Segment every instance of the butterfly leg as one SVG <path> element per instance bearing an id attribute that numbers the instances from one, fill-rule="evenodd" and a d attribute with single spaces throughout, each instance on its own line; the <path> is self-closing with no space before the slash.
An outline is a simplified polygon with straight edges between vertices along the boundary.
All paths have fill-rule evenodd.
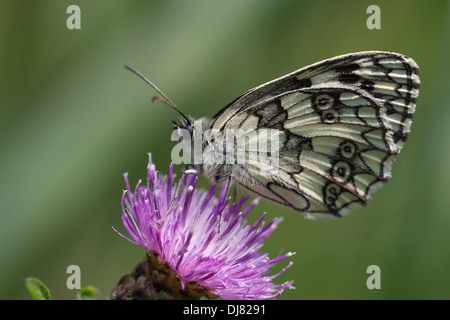
<path id="1" fill-rule="evenodd" d="M 181 187 L 183 183 L 182 183 L 184 179 L 187 174 L 193 174 L 198 175 L 198 171 L 194 169 L 184 169 L 183 168 L 181 177 L 177 185 L 177 186 L 174 197 L 173 197 L 171 202 L 169 206 L 167 211 L 170 211 L 175 201 L 179 196 L 181 191 Z"/>
<path id="2" fill-rule="evenodd" d="M 183 181 L 186 175 L 189 174 L 193 174 L 198 175 L 198 171 L 194 169 L 183 169 L 182 172 L 182 174 L 177 185 L 177 186 L 174 197 L 173 197 L 169 206 L 166 212 L 166 214 L 158 220 L 157 223 L 158 225 L 163 220 L 165 216 L 171 209 L 176 199 L 178 199 L 179 196 L 181 191 L 181 186 L 183 185 Z"/>
<path id="3" fill-rule="evenodd" d="M 227 180 L 226 191 L 224 196 L 224 200 L 225 200 L 229 193 L 231 187 L 232 181 L 232 175 L 231 175 L 226 178 L 228 178 Z M 223 220 L 223 210 L 220 215 L 218 229 L 218 234 L 220 234 L 222 222 Z M 234 198 L 234 202 L 236 199 L 236 189 L 235 187 Z M 219 237 L 220 239 L 220 236 Z"/>

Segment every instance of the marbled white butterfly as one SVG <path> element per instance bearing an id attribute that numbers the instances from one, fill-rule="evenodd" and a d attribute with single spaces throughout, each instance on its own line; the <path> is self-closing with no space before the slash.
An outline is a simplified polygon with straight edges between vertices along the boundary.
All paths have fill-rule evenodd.
<path id="1" fill-rule="evenodd" d="M 262 197 L 291 208 L 309 217 L 322 216 L 341 216 L 350 210 L 367 203 L 376 189 L 383 185 L 391 177 L 391 165 L 401 150 L 409 134 L 420 84 L 417 64 L 409 57 L 396 53 L 376 51 L 369 51 L 342 55 L 313 64 L 247 91 L 222 109 L 211 119 L 203 118 L 197 121 L 186 116 L 152 83 L 132 68 L 127 67 L 152 85 L 164 98 L 166 103 L 179 112 L 183 117 L 179 123 L 174 122 L 174 130 L 182 129 L 189 134 L 192 142 L 200 132 L 202 159 L 201 163 L 189 164 L 183 174 L 202 174 L 215 184 L 227 183 L 227 194 L 232 183 L 239 185 Z M 277 133 L 269 137 L 269 144 L 276 145 L 277 161 L 241 162 L 241 157 L 249 158 L 262 152 L 254 147 L 259 141 L 253 137 L 267 129 Z M 240 133 L 235 138 L 246 138 L 243 143 L 247 148 L 243 154 L 225 152 L 226 134 L 231 131 Z M 219 132 L 218 136 L 206 136 L 203 132 Z"/>

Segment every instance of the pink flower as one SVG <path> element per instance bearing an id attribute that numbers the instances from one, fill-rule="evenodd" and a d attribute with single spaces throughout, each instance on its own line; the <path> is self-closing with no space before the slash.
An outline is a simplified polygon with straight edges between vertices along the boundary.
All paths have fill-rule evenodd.
<path id="1" fill-rule="evenodd" d="M 196 189 L 197 176 L 189 175 L 184 179 L 180 194 L 169 211 L 168 208 L 175 194 L 176 184 L 173 184 L 173 164 L 171 164 L 168 177 L 158 175 L 150 155 L 146 186 L 142 186 L 140 180 L 133 192 L 130 187 L 127 174 L 124 175 L 127 189 L 122 194 L 122 221 L 130 236 L 129 238 L 119 234 L 131 242 L 144 247 L 147 251 L 156 253 L 175 272 L 183 291 L 187 283 L 198 283 L 210 293 L 226 299 L 277 299 L 286 287 L 292 289 L 292 281 L 281 284 L 275 284 L 271 281 L 292 266 L 292 261 L 279 273 L 270 276 L 270 266 L 294 254 L 290 252 L 274 259 L 270 259 L 267 253 L 260 251 L 264 241 L 283 219 L 277 218 L 266 224 L 263 220 L 265 213 L 251 226 L 244 218 L 257 203 L 258 199 L 243 207 L 249 197 L 244 197 L 234 204 L 229 205 L 229 199 L 225 199 L 224 188 L 218 198 L 214 196 L 217 186 L 211 187 L 208 192 Z M 218 226 L 221 213 L 223 220 L 220 234 L 218 234 Z"/>

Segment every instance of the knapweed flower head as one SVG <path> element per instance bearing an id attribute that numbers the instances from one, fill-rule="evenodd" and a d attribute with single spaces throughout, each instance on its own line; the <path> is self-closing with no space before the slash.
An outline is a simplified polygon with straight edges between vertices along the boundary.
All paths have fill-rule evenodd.
<path id="1" fill-rule="evenodd" d="M 217 198 L 215 194 L 217 187 L 213 186 L 207 191 L 196 189 L 197 176 L 187 175 L 182 183 L 181 192 L 169 210 L 177 186 L 173 182 L 173 164 L 171 164 L 168 176 L 158 175 L 150 155 L 146 186 L 139 182 L 133 191 L 130 187 L 126 173 L 125 175 L 126 189 L 122 197 L 122 221 L 130 236 L 129 238 L 119 234 L 130 241 L 147 249 L 147 261 L 158 261 L 162 266 L 158 270 L 169 269 L 166 273 L 169 278 L 178 280 L 179 291 L 198 288 L 209 297 L 215 295 L 227 299 L 263 299 L 278 298 L 285 288 L 292 288 L 292 281 L 281 284 L 273 284 L 272 280 L 291 266 L 292 262 L 278 273 L 270 276 L 270 266 L 294 254 L 289 253 L 270 260 L 267 253 L 260 251 L 264 241 L 282 220 L 277 218 L 266 224 L 263 222 L 264 214 L 253 224 L 248 224 L 244 218 L 257 203 L 257 199 L 243 208 L 249 197 L 244 197 L 234 204 L 229 204 L 229 199 L 225 199 L 224 187 Z M 220 233 L 217 232 L 221 214 L 223 219 Z M 153 266 L 151 271 L 142 272 L 155 274 Z M 133 277 L 133 285 L 139 280 Z"/>

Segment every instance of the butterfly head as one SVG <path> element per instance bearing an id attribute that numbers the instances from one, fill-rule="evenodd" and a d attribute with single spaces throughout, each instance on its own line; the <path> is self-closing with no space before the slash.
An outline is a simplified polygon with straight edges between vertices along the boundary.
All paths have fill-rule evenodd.
<path id="1" fill-rule="evenodd" d="M 172 120 L 173 136 L 174 134 L 177 138 L 174 140 L 180 142 L 184 139 L 188 138 L 191 140 L 193 139 L 194 129 L 194 120 L 186 117 L 186 118 L 182 117 L 179 122 Z"/>

